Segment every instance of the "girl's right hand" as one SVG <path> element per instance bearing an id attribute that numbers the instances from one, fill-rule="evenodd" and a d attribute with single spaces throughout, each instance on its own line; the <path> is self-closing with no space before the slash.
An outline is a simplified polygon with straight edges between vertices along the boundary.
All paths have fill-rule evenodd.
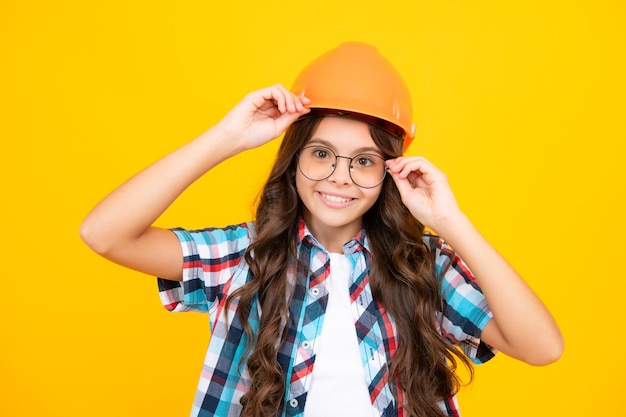
<path id="1" fill-rule="evenodd" d="M 309 112 L 305 106 L 309 103 L 308 99 L 293 94 L 279 84 L 249 94 L 237 105 L 213 128 L 147 167 L 120 186 L 101 201 L 88 215 L 81 226 L 81 237 L 95 252 L 119 264 L 151 275 L 178 280 L 182 279 L 182 255 L 180 243 L 172 232 L 151 226 L 186 188 L 216 165 L 239 152 L 259 146 L 279 136 L 299 117 Z"/>
<path id="2" fill-rule="evenodd" d="M 214 128 L 218 130 L 220 136 L 232 141 L 235 146 L 243 150 L 254 148 L 262 145 L 278 137 L 296 120 L 301 116 L 308 113 L 310 109 L 304 106 L 309 104 L 310 100 L 303 96 L 298 96 L 290 92 L 283 86 L 279 84 L 250 93 L 225 116 Z"/>

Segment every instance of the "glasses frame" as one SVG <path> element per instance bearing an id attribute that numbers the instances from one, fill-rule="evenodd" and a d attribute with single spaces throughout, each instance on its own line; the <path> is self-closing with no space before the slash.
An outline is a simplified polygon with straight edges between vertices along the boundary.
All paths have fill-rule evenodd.
<path id="1" fill-rule="evenodd" d="M 339 158 L 347 159 L 349 161 L 348 170 L 349 176 L 354 184 L 361 188 L 368 189 L 374 188 L 382 184 L 385 178 L 386 178 L 387 168 L 384 168 L 382 177 L 380 181 L 374 185 L 370 186 L 363 186 L 356 182 L 352 176 L 352 172 L 353 168 L 352 164 L 353 160 L 359 157 L 364 156 L 380 158 L 384 165 L 385 158 L 379 155 L 368 153 L 360 153 L 352 157 L 338 155 L 329 147 L 322 145 L 310 145 L 302 148 L 302 150 L 298 153 L 298 157 L 297 161 L 298 169 L 303 176 L 308 179 L 314 181 L 322 181 L 332 176 L 337 168 Z M 304 150 L 308 149 L 310 148 L 321 148 L 328 151 L 335 156 L 335 161 L 332 170 L 326 177 L 317 179 L 307 176 L 303 171 L 300 165 L 300 160 Z"/>

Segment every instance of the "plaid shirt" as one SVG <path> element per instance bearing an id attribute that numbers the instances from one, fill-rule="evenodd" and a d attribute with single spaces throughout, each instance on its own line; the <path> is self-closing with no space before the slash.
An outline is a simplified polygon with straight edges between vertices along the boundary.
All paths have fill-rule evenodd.
<path id="1" fill-rule="evenodd" d="M 167 309 L 174 312 L 193 311 L 209 313 L 212 333 L 192 410 L 191 416 L 238 416 L 241 411 L 240 399 L 250 385 L 250 378 L 242 356 L 248 342 L 237 314 L 237 299 L 231 303 L 226 321 L 225 303 L 227 296 L 250 280 L 249 268 L 243 257 L 254 235 L 253 222 L 239 225 L 194 231 L 173 229 L 182 244 L 184 257 L 183 282 L 158 279 L 161 301 Z M 289 267 L 288 276 L 293 293 L 289 309 L 286 340 L 278 354 L 278 360 L 287 380 L 283 416 L 302 416 L 311 382 L 315 360 L 314 349 L 322 328 L 328 297 L 324 283 L 330 272 L 330 257 L 305 226 L 304 222 L 299 222 L 298 261 Z M 390 390 L 386 365 L 396 350 L 395 327 L 393 319 L 373 297 L 369 283 L 370 255 L 366 234 L 362 231 L 344 246 L 344 253 L 352 263 L 351 305 L 366 381 L 370 395 L 373 416 L 404 416 L 403 410 L 395 401 Z M 443 241 L 435 236 L 425 234 L 424 239 L 433 254 L 442 284 L 441 289 L 445 305 L 438 318 L 441 333 L 460 346 L 467 356 L 476 363 L 483 363 L 496 353 L 479 339 L 482 330 L 492 316 L 484 297 L 467 267 Z M 439 403 L 441 408 L 448 416 L 460 416 L 455 396 Z M 259 325 L 259 311 L 255 301 L 247 318 L 255 331 Z"/>

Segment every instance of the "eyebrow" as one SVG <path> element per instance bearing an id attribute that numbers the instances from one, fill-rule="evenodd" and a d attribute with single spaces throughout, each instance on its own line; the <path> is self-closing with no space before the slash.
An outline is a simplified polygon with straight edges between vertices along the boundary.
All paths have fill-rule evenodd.
<path id="1" fill-rule="evenodd" d="M 376 147 L 362 147 L 354 150 L 352 154 L 356 155 L 364 153 L 374 153 L 379 155 L 382 157 L 383 153 Z M 317 138 L 312 138 L 305 146 L 317 143 L 324 146 L 336 151 L 336 149 L 333 144 L 323 139 Z"/>

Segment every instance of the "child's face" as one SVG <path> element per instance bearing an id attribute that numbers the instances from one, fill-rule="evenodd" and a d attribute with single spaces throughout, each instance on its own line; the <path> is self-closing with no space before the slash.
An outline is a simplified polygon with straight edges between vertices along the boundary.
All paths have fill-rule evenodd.
<path id="1" fill-rule="evenodd" d="M 363 188 L 356 185 L 351 178 L 349 169 L 350 159 L 358 154 L 368 154 L 373 158 L 354 160 L 352 164 L 375 164 L 377 175 L 384 176 L 384 156 L 371 138 L 369 124 L 341 117 L 326 117 L 318 125 L 305 147 L 313 145 L 328 148 L 335 154 L 346 158 L 337 158 L 335 171 L 325 179 L 317 180 L 307 178 L 301 169 L 296 169 L 296 185 L 298 193 L 304 205 L 304 218 L 312 234 L 330 251 L 340 251 L 342 245 L 352 238 L 362 228 L 362 216 L 376 201 L 383 186 L 374 181 L 370 184 L 378 184 L 371 188 Z M 321 156 L 334 162 L 334 154 L 315 150 L 316 155 L 321 152 Z M 370 179 L 361 177 L 361 181 L 370 181 Z M 358 178 L 353 170 L 353 177 Z"/>

